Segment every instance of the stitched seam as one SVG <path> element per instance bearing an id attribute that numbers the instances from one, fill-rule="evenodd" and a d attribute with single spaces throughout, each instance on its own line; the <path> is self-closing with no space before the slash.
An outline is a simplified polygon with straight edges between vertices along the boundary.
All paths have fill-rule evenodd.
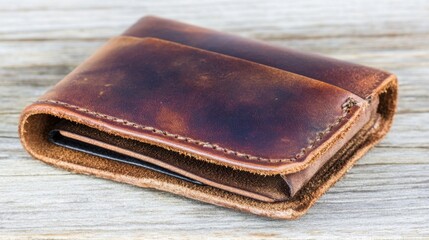
<path id="1" fill-rule="evenodd" d="M 197 145 L 219 151 L 224 153 L 251 160 L 274 163 L 285 162 L 294 162 L 305 156 L 305 153 L 309 151 L 315 147 L 317 142 L 318 142 L 336 126 L 340 124 L 346 117 L 350 111 L 351 108 L 357 104 L 356 100 L 350 97 L 341 105 L 342 111 L 342 116 L 337 117 L 335 121 L 327 126 L 324 130 L 317 133 L 314 139 L 310 140 L 308 146 L 301 148 L 299 152 L 290 158 L 278 159 L 265 158 L 243 153 L 219 146 L 220 145 L 193 139 L 165 131 L 149 126 L 142 125 L 129 121 L 93 111 L 78 106 L 55 100 L 51 100 L 35 101 L 38 103 L 51 103 L 60 105 L 66 107 L 100 118 L 108 120 L 138 129 L 149 131 L 156 134 L 161 135 Z"/>

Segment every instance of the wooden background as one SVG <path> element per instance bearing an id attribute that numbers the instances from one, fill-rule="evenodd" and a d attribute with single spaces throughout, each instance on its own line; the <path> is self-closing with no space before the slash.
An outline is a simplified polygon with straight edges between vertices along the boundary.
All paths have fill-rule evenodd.
<path id="1" fill-rule="evenodd" d="M 330 239 L 348 237 L 396 238 L 429 237 L 429 5 L 429 1 L 408 0 L 386 1 L 375 0 L 353 1 L 260 1 L 254 0 L 232 1 L 189 1 L 103 1 L 81 0 L 59 1 L 0 0 L 0 238 L 70 239 L 81 238 L 174 238 L 197 239 L 223 237 L 227 238 L 272 239 L 325 237 Z M 160 15 L 297 49 L 316 52 L 347 60 L 385 69 L 398 75 L 400 86 L 399 107 L 392 130 L 379 146 L 371 151 L 302 218 L 296 221 L 272 220 L 229 210 L 157 191 L 143 189 L 86 176 L 77 175 L 48 166 L 31 158 L 21 147 L 17 134 L 17 122 L 21 110 L 63 77 L 109 38 L 120 33 L 140 17 L 147 14 Z"/>

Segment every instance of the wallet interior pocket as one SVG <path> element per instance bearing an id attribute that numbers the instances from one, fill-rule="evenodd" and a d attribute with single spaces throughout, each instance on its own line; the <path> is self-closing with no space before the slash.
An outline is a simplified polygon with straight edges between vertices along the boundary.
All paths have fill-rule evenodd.
<path id="1" fill-rule="evenodd" d="M 192 183 L 200 185 L 207 185 L 252 198 L 262 201 L 270 202 L 286 200 L 290 197 L 290 191 L 288 186 L 280 175 L 267 176 L 255 174 L 248 172 L 235 170 L 227 167 L 200 161 L 188 156 L 156 146 L 99 131 L 93 128 L 65 120 L 60 120 L 49 133 L 49 140 L 53 143 L 73 150 L 119 162 L 145 168 L 154 171 Z"/>

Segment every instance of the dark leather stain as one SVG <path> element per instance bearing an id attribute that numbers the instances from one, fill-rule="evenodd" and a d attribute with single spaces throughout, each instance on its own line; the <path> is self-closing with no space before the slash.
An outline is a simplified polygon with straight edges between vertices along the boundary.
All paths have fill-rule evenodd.
<path id="1" fill-rule="evenodd" d="M 391 74 L 389 73 L 375 69 L 314 54 L 299 52 L 289 49 L 272 46 L 259 41 L 251 40 L 191 25 L 157 17 L 148 16 L 143 18 L 127 30 L 123 35 L 127 36 L 142 37 L 153 37 L 167 40 L 240 58 L 274 67 L 326 82 L 347 90 L 363 98 L 367 97 L 379 84 Z"/>
<path id="2" fill-rule="evenodd" d="M 158 39 L 121 37 L 112 40 L 92 57 L 70 74 L 51 91 L 43 99 L 53 99 L 76 105 L 143 125 L 154 127 L 173 134 L 178 134 L 198 140 L 218 144 L 223 147 L 257 156 L 271 158 L 285 158 L 295 155 L 319 131 L 323 130 L 338 117 L 342 114 L 341 104 L 350 96 L 356 96 L 340 88 L 295 74 L 254 63 Z M 92 98 L 97 95 L 104 91 L 101 97 Z M 106 92 L 106 84 L 110 88 Z M 175 140 L 167 137 L 171 142 Z"/>

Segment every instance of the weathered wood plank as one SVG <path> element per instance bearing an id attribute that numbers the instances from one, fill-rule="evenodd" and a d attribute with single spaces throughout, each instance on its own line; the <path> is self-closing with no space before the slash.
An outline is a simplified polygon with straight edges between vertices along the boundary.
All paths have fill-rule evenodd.
<path id="1" fill-rule="evenodd" d="M 0 223 L 0 238 L 56 238 L 61 239 L 88 238 L 183 238 L 194 239 L 223 237 L 256 239 L 265 238 L 281 239 L 288 238 L 338 238 L 351 237 L 396 238 L 429 237 L 429 103 L 429 86 L 427 78 L 429 72 L 429 2 L 416 0 L 372 1 L 282 1 L 194 1 L 136 1 L 132 2 L 83 0 L 53 3 L 46 0 L 22 0 L 13 2 L 0 0 Z M 224 209 L 157 191 L 143 189 L 86 176 L 77 175 L 48 166 L 32 159 L 21 147 L 17 135 L 17 121 L 21 110 L 64 76 L 111 37 L 122 32 L 126 27 L 145 14 L 160 15 L 297 49 L 316 52 L 388 70 L 397 74 L 400 80 L 400 97 L 398 113 L 392 130 L 383 142 L 369 153 L 301 219 L 291 222 L 271 220 Z"/>

